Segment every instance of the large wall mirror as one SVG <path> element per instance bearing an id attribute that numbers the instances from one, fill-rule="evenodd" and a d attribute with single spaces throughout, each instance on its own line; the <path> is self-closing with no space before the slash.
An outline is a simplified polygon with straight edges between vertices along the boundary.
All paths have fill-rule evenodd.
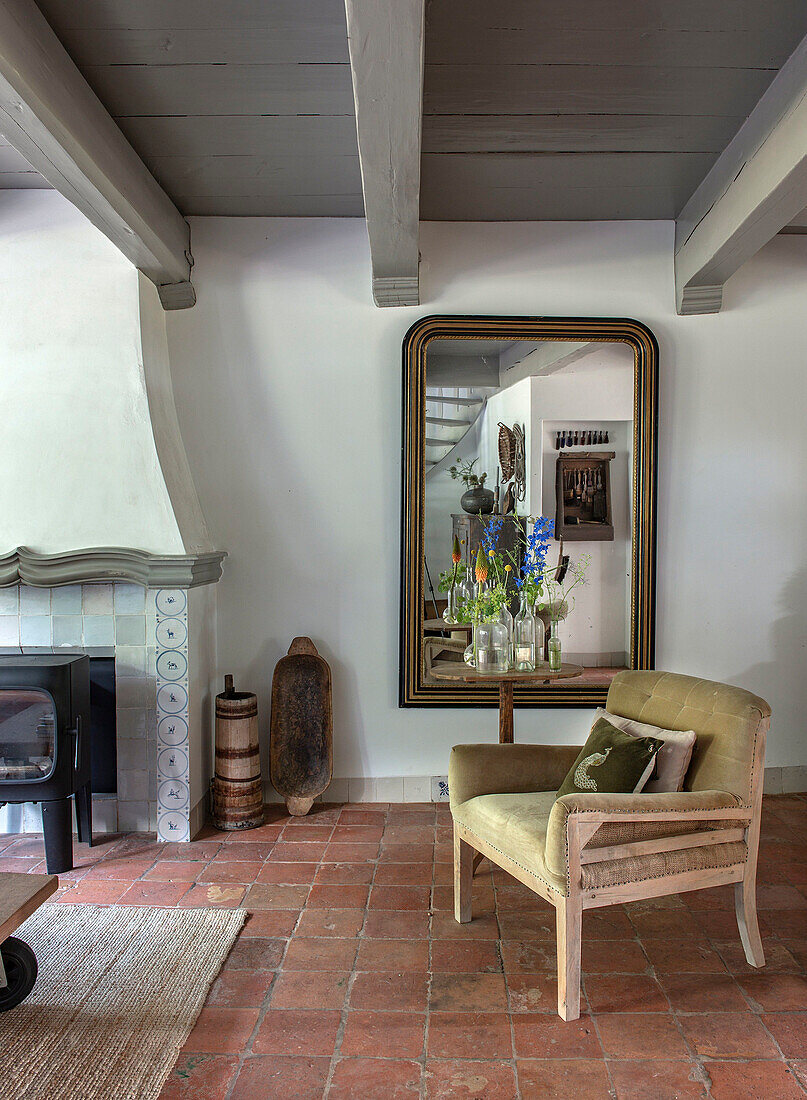
<path id="1" fill-rule="evenodd" d="M 404 371 L 400 705 L 436 706 L 498 705 L 506 688 L 519 706 L 602 705 L 612 678 L 622 668 L 654 668 L 654 604 L 657 388 L 657 345 L 649 329 L 634 320 L 431 317 L 415 323 L 403 342 Z"/>

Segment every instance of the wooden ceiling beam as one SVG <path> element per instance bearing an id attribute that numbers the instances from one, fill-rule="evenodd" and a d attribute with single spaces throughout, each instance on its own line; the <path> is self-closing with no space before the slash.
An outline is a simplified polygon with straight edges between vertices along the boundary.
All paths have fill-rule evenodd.
<path id="1" fill-rule="evenodd" d="M 794 221 L 807 206 L 807 41 L 805 37 L 781 69 L 750 115 L 685 205 L 676 221 L 675 260 L 676 306 L 680 315 L 720 312 L 724 285 L 730 276 L 776 234 Z"/>
<path id="2" fill-rule="evenodd" d="M 373 299 L 378 306 L 415 305 L 419 303 L 418 248 L 425 0 L 345 0 L 350 58 L 365 214 L 370 242 Z"/>
<path id="3" fill-rule="evenodd" d="M 60 43 L 33 0 L 0 0 L 0 134 L 57 190 L 85 214 L 90 221 L 114 243 L 124 255 L 157 286 L 164 309 L 186 308 L 196 303 L 191 277 L 190 227 L 124 137 Z"/>

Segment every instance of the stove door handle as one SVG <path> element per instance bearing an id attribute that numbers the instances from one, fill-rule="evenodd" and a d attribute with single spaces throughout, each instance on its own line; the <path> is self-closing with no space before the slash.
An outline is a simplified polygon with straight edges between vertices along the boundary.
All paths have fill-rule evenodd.
<path id="1" fill-rule="evenodd" d="M 76 719 L 76 724 L 75 728 L 72 732 L 75 740 L 74 761 L 74 771 L 78 771 L 79 764 L 81 733 L 81 717 L 79 714 Z"/>

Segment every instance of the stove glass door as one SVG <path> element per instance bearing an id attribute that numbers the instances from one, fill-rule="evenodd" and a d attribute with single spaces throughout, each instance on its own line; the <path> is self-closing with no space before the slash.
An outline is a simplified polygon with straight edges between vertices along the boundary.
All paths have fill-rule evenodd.
<path id="1" fill-rule="evenodd" d="M 10 689 L 0 689 L 0 782 L 41 781 L 52 775 L 55 763 L 56 715 L 53 699 L 47 691 L 35 689 Z"/>

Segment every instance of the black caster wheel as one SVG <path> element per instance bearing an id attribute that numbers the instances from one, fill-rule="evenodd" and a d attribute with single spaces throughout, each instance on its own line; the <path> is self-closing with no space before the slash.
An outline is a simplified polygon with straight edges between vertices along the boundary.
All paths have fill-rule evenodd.
<path id="1" fill-rule="evenodd" d="M 6 1011 L 17 1006 L 29 995 L 36 981 L 38 967 L 35 953 L 27 943 L 13 936 L 7 938 L 0 946 L 0 953 L 5 971 L 7 985 L 0 988 L 0 1011 Z"/>

